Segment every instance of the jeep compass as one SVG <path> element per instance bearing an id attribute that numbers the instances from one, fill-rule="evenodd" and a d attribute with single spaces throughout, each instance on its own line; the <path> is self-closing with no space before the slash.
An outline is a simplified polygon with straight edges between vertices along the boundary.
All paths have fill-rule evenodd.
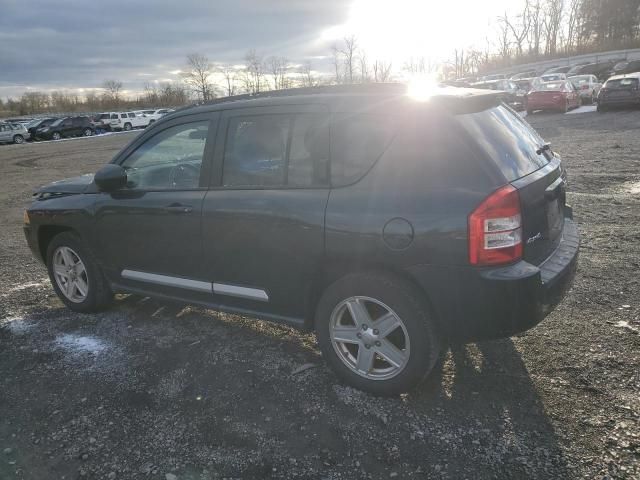
<path id="1" fill-rule="evenodd" d="M 150 126 L 96 173 L 40 187 L 25 215 L 24 232 L 34 255 L 46 264 L 53 288 L 67 307 L 78 312 L 92 312 L 108 306 L 115 293 L 128 293 L 184 302 L 314 330 L 325 359 L 342 381 L 376 394 L 396 394 L 414 387 L 431 371 L 447 341 L 468 341 L 509 336 L 535 326 L 563 296 L 572 281 L 579 249 L 578 233 L 565 200 L 566 175 L 560 157 L 518 114 L 502 103 L 494 91 L 444 87 L 423 98 L 413 98 L 399 85 L 325 87 L 231 97 L 173 112 Z"/>

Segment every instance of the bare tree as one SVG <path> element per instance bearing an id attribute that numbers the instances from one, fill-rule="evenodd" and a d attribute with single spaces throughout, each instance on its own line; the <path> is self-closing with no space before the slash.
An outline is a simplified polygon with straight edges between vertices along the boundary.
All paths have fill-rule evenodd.
<path id="1" fill-rule="evenodd" d="M 373 68 L 374 81 L 380 83 L 389 81 L 391 77 L 392 63 L 381 60 L 376 60 L 373 64 L 372 68 Z"/>
<path id="2" fill-rule="evenodd" d="M 215 97 L 214 90 L 214 86 L 210 80 L 213 68 L 212 64 L 206 56 L 198 53 L 194 53 L 187 56 L 187 70 L 181 74 L 184 81 L 192 90 L 197 96 L 201 100 L 205 102 Z"/>
<path id="3" fill-rule="evenodd" d="M 313 71 L 311 62 L 306 61 L 300 68 L 299 72 L 301 80 L 301 85 L 304 87 L 314 87 L 318 86 L 319 82 L 315 75 Z"/>
<path id="4" fill-rule="evenodd" d="M 342 55 L 340 50 L 338 46 L 334 44 L 331 48 L 332 58 L 332 62 L 334 69 L 335 83 L 337 84 L 341 83 L 342 79 L 341 73 L 342 61 Z"/>
<path id="5" fill-rule="evenodd" d="M 104 91 L 103 98 L 105 103 L 109 106 L 115 107 L 119 106 L 120 102 L 120 97 L 123 85 L 120 81 L 110 79 L 104 81 L 102 87 Z"/>
<path id="6" fill-rule="evenodd" d="M 366 51 L 360 49 L 358 56 L 360 75 L 360 83 L 368 83 L 371 79 L 369 73 L 369 68 Z"/>
<path id="7" fill-rule="evenodd" d="M 509 30 L 508 23 L 506 19 L 507 16 L 505 11 L 504 17 L 499 17 L 498 21 L 499 33 L 498 40 L 498 45 L 499 55 L 505 60 L 509 58 L 510 54 L 510 47 L 511 43 L 509 39 Z M 487 62 L 488 64 L 488 57 Z"/>
<path id="8" fill-rule="evenodd" d="M 220 74 L 224 80 L 224 91 L 226 96 L 230 96 L 235 95 L 237 86 L 238 72 L 236 68 L 232 65 L 228 64 L 220 64 L 217 69 Z"/>
<path id="9" fill-rule="evenodd" d="M 516 16 L 516 21 L 509 19 L 506 12 L 502 18 L 504 23 L 511 33 L 517 46 L 517 55 L 522 57 L 523 51 L 523 44 L 529 32 L 531 26 L 530 11 L 530 0 L 525 0 L 522 12 Z"/>
<path id="10" fill-rule="evenodd" d="M 255 50 L 250 49 L 245 56 L 245 66 L 243 74 L 243 81 L 245 89 L 248 93 L 253 94 L 259 93 L 263 84 L 265 71 L 264 70 L 264 63 L 261 55 L 258 55 Z"/>
<path id="11" fill-rule="evenodd" d="M 558 38 L 563 18 L 564 1 L 552 0 L 547 0 L 546 9 L 546 14 L 544 19 L 544 23 L 546 39 L 546 53 L 550 55 L 555 54 L 557 50 Z"/>
<path id="12" fill-rule="evenodd" d="M 266 62 L 268 70 L 272 78 L 274 91 L 275 90 L 283 89 L 288 87 L 287 74 L 290 68 L 289 61 L 283 57 L 272 56 L 267 58 Z"/>
<path id="13" fill-rule="evenodd" d="M 343 41 L 343 46 L 340 52 L 342 55 L 344 60 L 346 81 L 349 83 L 354 83 L 354 76 L 356 68 L 355 62 L 356 62 L 357 49 L 358 47 L 357 43 L 357 39 L 355 35 L 351 35 L 344 38 Z"/>

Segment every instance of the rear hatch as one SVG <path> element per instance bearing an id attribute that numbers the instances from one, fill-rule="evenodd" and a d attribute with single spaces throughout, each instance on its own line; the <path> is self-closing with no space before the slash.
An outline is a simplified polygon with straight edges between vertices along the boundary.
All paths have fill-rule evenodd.
<path id="1" fill-rule="evenodd" d="M 560 242 L 564 225 L 565 183 L 560 160 L 551 150 L 537 132 L 516 113 L 505 106 L 496 106 L 480 112 L 460 115 L 456 116 L 459 122 L 475 141 L 490 161 L 500 172 L 506 181 L 518 190 L 520 200 L 522 224 L 523 259 L 538 266 L 553 252 Z"/>
<path id="2" fill-rule="evenodd" d="M 638 78 L 633 77 L 629 78 L 624 78 L 608 80 L 602 90 L 601 98 L 615 100 L 623 100 L 638 96 L 639 94 L 638 90 L 639 82 Z"/>

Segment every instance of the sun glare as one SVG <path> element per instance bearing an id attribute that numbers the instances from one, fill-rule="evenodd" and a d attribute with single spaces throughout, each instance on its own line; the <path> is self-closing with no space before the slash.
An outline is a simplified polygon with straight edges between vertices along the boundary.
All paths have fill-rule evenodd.
<path id="1" fill-rule="evenodd" d="M 439 87 L 434 75 L 420 75 L 413 77 L 409 80 L 407 94 L 412 98 L 418 101 L 426 101 L 431 98 Z"/>

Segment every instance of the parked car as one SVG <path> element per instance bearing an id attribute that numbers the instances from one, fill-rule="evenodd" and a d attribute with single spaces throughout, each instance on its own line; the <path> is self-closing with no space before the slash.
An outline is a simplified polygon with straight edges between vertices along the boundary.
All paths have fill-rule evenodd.
<path id="1" fill-rule="evenodd" d="M 75 117 L 63 117 L 56 120 L 49 125 L 39 127 L 36 131 L 36 138 L 43 140 L 59 140 L 66 137 L 89 136 L 94 135 L 94 128 L 88 116 L 77 116 Z"/>
<path id="2" fill-rule="evenodd" d="M 516 80 L 535 77 L 537 76 L 537 72 L 534 70 L 526 70 L 528 71 L 521 72 L 510 77 L 511 80 Z"/>
<path id="3" fill-rule="evenodd" d="M 25 126 L 17 123 L 0 123 L 0 143 L 9 143 L 22 144 L 26 140 L 30 138 L 30 134 Z"/>
<path id="4" fill-rule="evenodd" d="M 543 75 L 557 73 L 563 73 L 568 75 L 568 72 L 574 67 L 570 66 L 556 66 L 558 67 L 554 67 L 550 68 L 543 72 Z"/>
<path id="5" fill-rule="evenodd" d="M 597 101 L 598 94 L 602 85 L 595 75 L 579 75 L 577 76 L 569 77 L 569 81 L 575 86 L 579 93 L 583 103 L 587 101 L 592 104 Z"/>
<path id="6" fill-rule="evenodd" d="M 133 112 L 103 112 L 94 117 L 94 126 L 97 128 L 102 128 L 108 131 L 111 130 L 122 130 L 129 131 L 135 128 L 143 128 L 147 126 L 149 122 L 145 118 L 138 116 Z"/>
<path id="7" fill-rule="evenodd" d="M 589 64 L 589 62 L 583 62 L 576 64 L 572 65 L 570 69 L 566 72 L 567 77 L 568 77 L 580 74 L 583 67 Z"/>
<path id="8" fill-rule="evenodd" d="M 612 107 L 627 106 L 635 106 L 640 104 L 640 88 L 639 83 L 640 77 L 640 73 L 636 73 L 614 76 L 608 79 L 601 88 L 598 97 L 598 106 L 597 111 L 602 112 Z"/>
<path id="9" fill-rule="evenodd" d="M 609 72 L 608 71 L 609 76 L 619 75 L 637 72 L 640 72 L 640 59 L 638 60 L 622 61 L 615 64 Z"/>
<path id="10" fill-rule="evenodd" d="M 616 60 L 594 63 L 585 64 L 570 70 L 567 75 L 570 77 L 580 75 L 586 75 L 590 74 L 595 75 L 598 79 L 603 80 L 607 80 L 610 70 L 619 62 Z"/>
<path id="11" fill-rule="evenodd" d="M 37 128 L 48 126 L 58 119 L 54 117 L 49 118 L 35 119 L 28 123 L 26 127 L 32 139 L 35 139 L 36 135 Z"/>
<path id="12" fill-rule="evenodd" d="M 548 74 L 544 74 L 539 77 L 541 82 L 549 82 L 556 81 L 567 80 L 567 78 L 566 74 L 562 73 L 552 73 Z"/>
<path id="13" fill-rule="evenodd" d="M 25 215 L 24 233 L 34 255 L 46 264 L 53 287 L 68 309 L 87 313 L 109 306 L 114 292 L 127 292 L 205 305 L 220 310 L 315 330 L 324 358 L 342 379 L 355 387 L 379 394 L 395 394 L 413 388 L 434 367 L 446 339 L 475 339 L 507 336 L 534 326 L 548 313 L 572 281 L 578 253 L 578 233 L 565 202 L 565 174 L 559 157 L 522 118 L 500 102 L 495 92 L 447 88 L 435 93 L 428 102 L 411 98 L 400 88 L 380 85 L 327 87 L 220 100 L 183 110 L 145 130 L 93 176 L 87 175 L 41 187 Z"/>
<path id="14" fill-rule="evenodd" d="M 569 110 L 577 107 L 581 105 L 580 95 L 574 85 L 569 81 L 564 80 L 555 82 L 543 82 L 539 84 L 531 91 L 527 94 L 527 113 L 530 114 L 537 110 L 553 110 L 565 113 Z"/>
<path id="15" fill-rule="evenodd" d="M 173 109 L 164 108 L 162 109 L 158 109 L 149 113 L 145 113 L 144 116 L 148 119 L 148 123 L 151 124 L 168 114 L 174 111 Z"/>
<path id="16" fill-rule="evenodd" d="M 500 96 L 502 100 L 516 110 L 524 110 L 525 107 L 526 91 L 520 88 L 516 82 L 511 80 L 506 80 L 497 80 L 473 83 L 471 87 L 480 89 L 500 91 Z"/>

